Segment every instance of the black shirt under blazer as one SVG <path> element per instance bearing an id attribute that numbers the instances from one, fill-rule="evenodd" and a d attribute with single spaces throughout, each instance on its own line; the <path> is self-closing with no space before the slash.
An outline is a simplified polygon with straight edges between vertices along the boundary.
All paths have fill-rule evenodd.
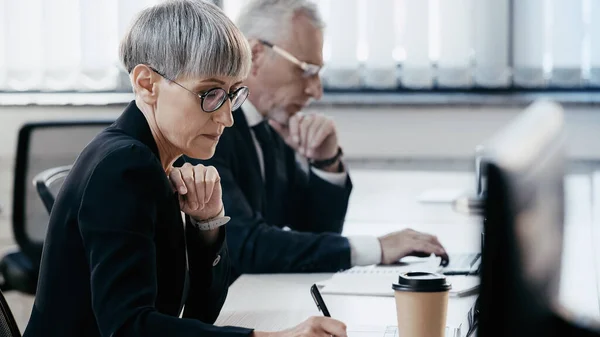
<path id="1" fill-rule="evenodd" d="M 191 226 L 184 225 L 177 198 L 159 160 L 158 150 L 146 120 L 133 101 L 113 125 L 100 133 L 84 150 L 76 161 L 57 198 L 51 216 L 43 253 L 38 288 L 34 306 L 24 337 L 49 336 L 53 337 L 190 336 L 238 337 L 251 335 L 252 330 L 232 327 L 217 327 L 213 325 L 226 298 L 230 267 L 224 229 L 214 247 L 205 247 L 198 239 L 200 234 Z M 186 246 L 189 257 L 189 289 L 185 292 L 186 274 Z M 185 307 L 182 319 L 178 317 L 183 303 Z"/>

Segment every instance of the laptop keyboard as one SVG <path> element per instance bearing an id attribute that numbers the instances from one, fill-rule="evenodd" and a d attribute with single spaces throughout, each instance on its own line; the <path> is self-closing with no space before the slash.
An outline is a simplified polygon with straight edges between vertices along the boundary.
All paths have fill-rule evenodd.
<path id="1" fill-rule="evenodd" d="M 396 337 L 397 333 L 397 326 L 387 326 L 383 337 Z"/>
<path id="2" fill-rule="evenodd" d="M 450 263 L 445 267 L 440 270 L 446 274 L 467 274 L 476 271 L 481 260 L 481 253 L 470 253 L 468 254 L 454 254 L 450 255 Z"/>

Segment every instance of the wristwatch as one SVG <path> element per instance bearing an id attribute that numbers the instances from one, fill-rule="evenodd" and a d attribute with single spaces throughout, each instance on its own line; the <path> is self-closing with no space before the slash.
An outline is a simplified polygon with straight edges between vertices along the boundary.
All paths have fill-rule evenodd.
<path id="1" fill-rule="evenodd" d="M 318 169 L 326 168 L 327 167 L 331 165 L 341 158 L 343 154 L 341 147 L 338 147 L 338 150 L 336 154 L 332 157 L 327 159 L 321 160 L 310 160 L 310 164 L 314 167 Z"/>
<path id="2" fill-rule="evenodd" d="M 228 216 L 224 216 L 224 207 L 219 214 L 215 217 L 210 219 L 199 221 L 190 216 L 189 217 L 191 224 L 195 227 L 201 231 L 209 231 L 224 225 L 228 223 L 232 219 Z"/>

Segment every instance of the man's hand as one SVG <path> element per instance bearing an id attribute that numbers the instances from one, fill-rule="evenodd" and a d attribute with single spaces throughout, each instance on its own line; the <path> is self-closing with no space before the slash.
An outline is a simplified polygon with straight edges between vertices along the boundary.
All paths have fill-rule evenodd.
<path id="1" fill-rule="evenodd" d="M 169 174 L 169 178 L 174 188 L 179 194 L 180 210 L 199 221 L 217 217 L 223 208 L 222 197 L 222 192 L 220 182 L 220 177 L 216 169 L 211 166 L 206 167 L 201 164 L 194 166 L 186 162 L 181 168 L 172 168 Z"/>
<path id="2" fill-rule="evenodd" d="M 252 337 L 329 337 L 333 336 L 338 337 L 347 337 L 346 325 L 338 320 L 326 317 L 317 317 L 315 316 L 308 319 L 296 326 L 286 330 L 277 332 L 262 332 L 254 331 Z"/>
<path id="3" fill-rule="evenodd" d="M 279 133 L 287 144 L 302 155 L 309 159 L 322 160 L 332 158 L 337 154 L 338 146 L 337 132 L 333 120 L 326 116 L 319 114 L 308 114 L 298 113 L 290 118 L 288 127 L 283 125 L 274 120 L 269 120 L 269 124 Z"/>
<path id="4" fill-rule="evenodd" d="M 444 248 L 435 236 L 415 231 L 411 229 L 406 229 L 401 231 L 388 234 L 379 238 L 382 250 L 382 264 L 393 264 L 399 262 L 397 261 L 406 256 L 411 256 L 426 257 L 434 254 L 442 258 L 442 265 L 447 265 L 449 258 Z"/>

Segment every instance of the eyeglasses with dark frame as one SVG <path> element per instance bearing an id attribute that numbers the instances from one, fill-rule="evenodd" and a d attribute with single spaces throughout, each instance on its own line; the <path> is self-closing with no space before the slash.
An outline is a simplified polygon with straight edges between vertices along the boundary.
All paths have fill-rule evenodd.
<path id="1" fill-rule="evenodd" d="M 153 71 L 167 80 L 175 84 L 194 95 L 200 98 L 201 102 L 201 107 L 204 112 L 210 113 L 219 109 L 225 103 L 226 99 L 230 99 L 231 103 L 231 110 L 233 111 L 239 108 L 247 98 L 249 94 L 249 88 L 245 86 L 240 87 L 230 94 L 222 88 L 216 87 L 199 94 L 192 91 L 174 80 L 167 77 L 161 72 L 152 67 L 148 67 Z"/>
<path id="2" fill-rule="evenodd" d="M 311 77 L 317 75 L 322 71 L 323 67 L 318 65 L 308 63 L 300 60 L 285 50 L 267 41 L 263 40 L 257 40 L 262 44 L 270 48 L 279 55 L 298 66 L 303 70 L 303 77 L 306 78 Z"/>

